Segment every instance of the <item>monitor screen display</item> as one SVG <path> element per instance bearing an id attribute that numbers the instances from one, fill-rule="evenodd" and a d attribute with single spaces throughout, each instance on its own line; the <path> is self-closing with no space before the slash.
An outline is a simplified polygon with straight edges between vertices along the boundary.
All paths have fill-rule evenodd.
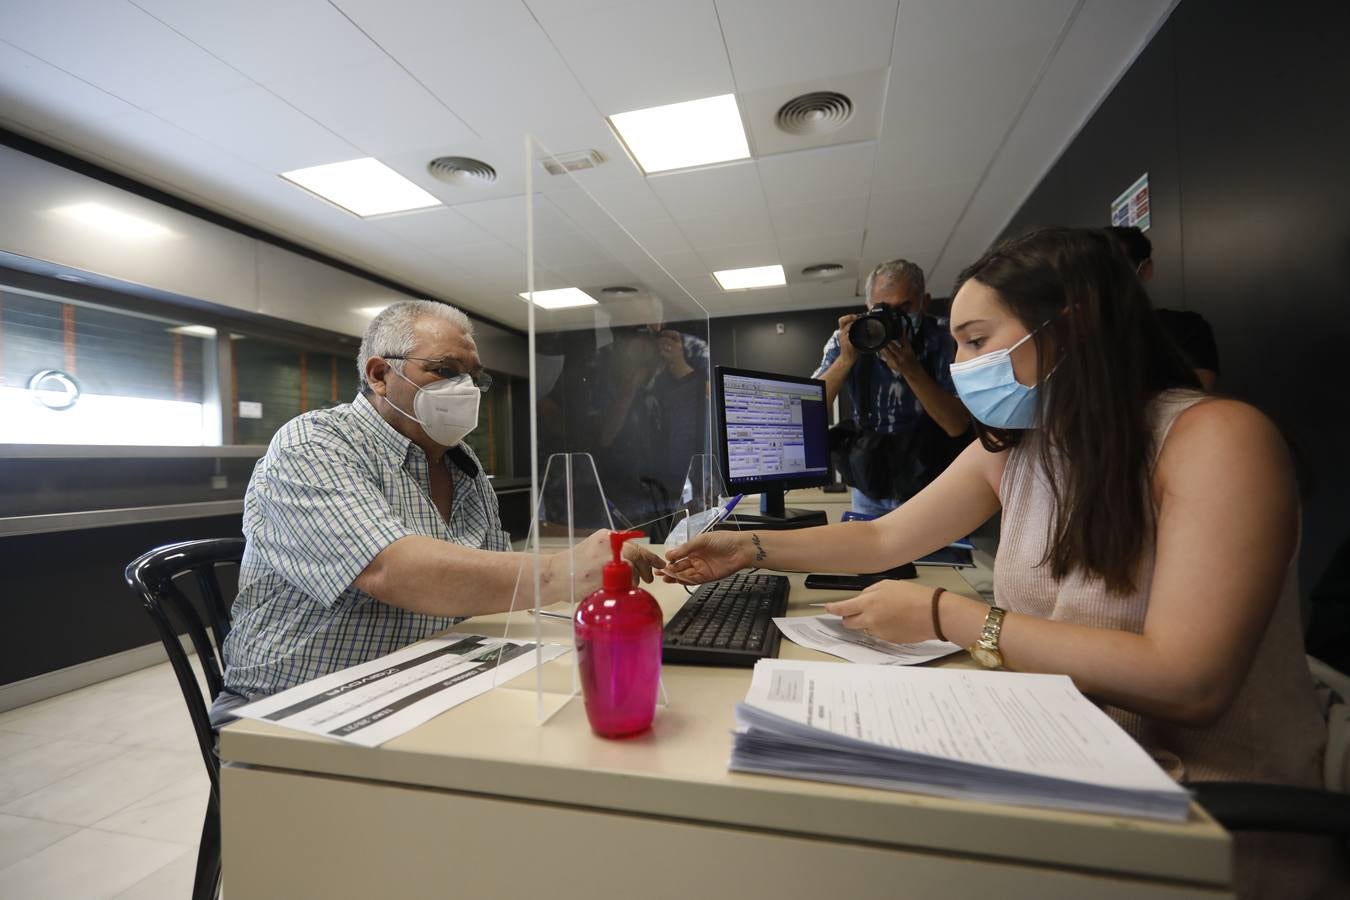
<path id="1" fill-rule="evenodd" d="M 758 482 L 791 482 L 798 485 L 824 484 L 828 476 L 828 422 L 824 383 L 818 380 L 718 368 L 721 424 L 729 488 L 736 489 Z"/>

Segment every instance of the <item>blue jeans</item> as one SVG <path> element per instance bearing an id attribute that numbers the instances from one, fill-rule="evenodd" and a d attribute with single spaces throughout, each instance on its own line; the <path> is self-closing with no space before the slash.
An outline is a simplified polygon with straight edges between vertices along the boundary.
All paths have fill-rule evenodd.
<path id="1" fill-rule="evenodd" d="M 879 517 L 901 506 L 901 501 L 892 499 L 877 499 L 869 497 L 855 488 L 850 488 L 852 499 L 852 508 L 854 512 Z"/>

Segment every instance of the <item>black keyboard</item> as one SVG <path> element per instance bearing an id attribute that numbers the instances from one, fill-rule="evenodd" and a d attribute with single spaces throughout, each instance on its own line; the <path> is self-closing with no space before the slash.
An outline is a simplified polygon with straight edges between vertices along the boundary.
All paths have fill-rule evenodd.
<path id="1" fill-rule="evenodd" d="M 788 595 L 788 578 L 778 575 L 737 573 L 719 581 L 700 586 L 664 628 L 663 662 L 731 666 L 753 666 L 757 660 L 776 656 L 781 636 L 772 619 L 786 614 Z"/>

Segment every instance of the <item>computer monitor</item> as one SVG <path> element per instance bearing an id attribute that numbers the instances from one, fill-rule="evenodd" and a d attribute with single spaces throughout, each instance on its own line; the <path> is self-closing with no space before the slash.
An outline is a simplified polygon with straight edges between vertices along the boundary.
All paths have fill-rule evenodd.
<path id="1" fill-rule="evenodd" d="M 829 482 L 828 441 L 828 411 L 824 381 L 816 379 L 716 366 L 713 386 L 719 455 L 728 490 L 737 493 L 761 493 L 760 516 L 741 513 L 730 524 L 766 528 L 788 528 L 827 524 L 824 512 L 784 508 L 784 491 L 791 488 L 824 486 Z"/>

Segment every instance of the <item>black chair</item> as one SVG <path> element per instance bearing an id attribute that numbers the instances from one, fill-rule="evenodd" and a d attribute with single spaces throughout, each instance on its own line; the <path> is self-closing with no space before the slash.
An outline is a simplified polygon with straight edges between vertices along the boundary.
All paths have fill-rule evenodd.
<path id="1" fill-rule="evenodd" d="M 1324 768 L 1324 789 L 1306 788 L 1250 782 L 1199 782 L 1188 785 L 1197 803 L 1225 828 L 1231 831 L 1257 831 L 1307 834 L 1333 837 L 1342 842 L 1350 842 L 1350 764 L 1350 678 L 1313 657 L 1307 657 L 1329 732 Z"/>
<path id="2" fill-rule="evenodd" d="M 223 596 L 215 568 L 221 564 L 240 564 L 246 542 L 241 538 L 222 538 L 181 542 L 153 549 L 130 563 L 124 571 L 126 583 L 140 597 L 157 630 L 179 682 L 210 779 L 210 796 L 202 829 L 192 900 L 209 900 L 218 896 L 221 877 L 221 846 L 219 804 L 219 762 L 216 752 L 216 739 L 194 670 L 177 634 L 185 629 L 201 664 L 211 697 L 217 697 L 223 689 L 223 644 L 230 627 L 230 605 Z M 174 582 L 176 578 L 190 574 L 196 582 L 205 612 L 205 622 L 193 603 Z"/>

